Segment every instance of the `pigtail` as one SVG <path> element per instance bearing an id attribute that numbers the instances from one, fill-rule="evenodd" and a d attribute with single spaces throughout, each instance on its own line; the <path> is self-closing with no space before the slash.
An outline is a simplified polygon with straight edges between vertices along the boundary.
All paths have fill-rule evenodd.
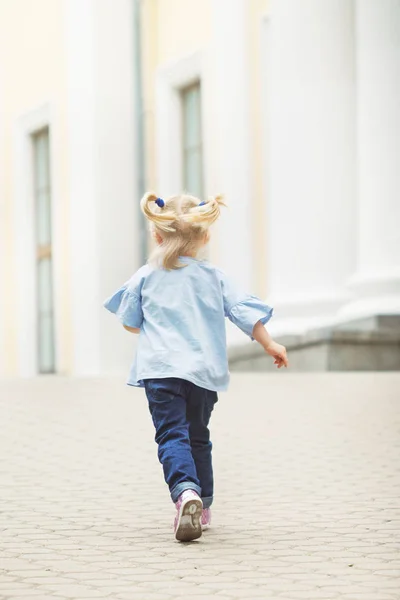
<path id="1" fill-rule="evenodd" d="M 201 202 L 192 208 L 186 213 L 181 216 L 184 221 L 198 227 L 208 228 L 210 226 L 220 217 L 220 206 L 226 206 L 223 200 L 223 195 L 217 195 L 216 197 L 211 197 L 206 201 Z"/>
<path id="2" fill-rule="evenodd" d="M 141 207 L 142 211 L 148 220 L 154 223 L 156 227 L 165 232 L 175 232 L 175 228 L 172 226 L 176 220 L 176 216 L 174 212 L 168 210 L 165 202 L 152 192 L 148 192 L 143 197 L 141 201 Z"/>

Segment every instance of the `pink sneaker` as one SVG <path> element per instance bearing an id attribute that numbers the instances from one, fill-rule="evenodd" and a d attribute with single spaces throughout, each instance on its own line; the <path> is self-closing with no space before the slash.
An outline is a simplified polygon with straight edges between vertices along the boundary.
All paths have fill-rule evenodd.
<path id="1" fill-rule="evenodd" d="M 203 508 L 202 512 L 201 521 L 202 530 L 204 531 L 210 528 L 211 522 L 211 508 Z"/>
<path id="2" fill-rule="evenodd" d="M 201 522 L 203 505 L 201 499 L 195 491 L 191 490 L 186 490 L 181 495 L 176 503 L 177 514 L 175 518 L 175 522 L 174 526 L 175 532 L 175 536 L 178 541 L 191 541 L 200 538 L 202 534 L 202 529 Z"/>

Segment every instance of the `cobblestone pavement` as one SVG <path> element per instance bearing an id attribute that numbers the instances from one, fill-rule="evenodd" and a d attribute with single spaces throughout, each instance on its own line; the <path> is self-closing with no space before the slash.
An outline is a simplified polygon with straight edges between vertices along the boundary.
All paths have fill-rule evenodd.
<path id="1" fill-rule="evenodd" d="M 143 392 L 126 387 L 118 380 L 69 380 L 53 378 L 0 383 L 0 415 L 2 427 L 0 447 L 0 600 L 80 599 L 161 600 L 188 598 L 311 600 L 391 600 L 400 599 L 400 374 L 276 374 L 270 375 L 235 375 L 230 392 L 221 396 L 212 420 L 216 482 L 214 527 L 197 542 L 182 545 L 174 541 L 171 524 L 174 511 L 158 464 L 152 429 Z"/>

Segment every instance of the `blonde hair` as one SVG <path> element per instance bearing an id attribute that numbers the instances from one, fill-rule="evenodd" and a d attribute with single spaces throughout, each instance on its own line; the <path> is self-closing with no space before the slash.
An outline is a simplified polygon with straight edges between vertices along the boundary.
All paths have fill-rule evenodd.
<path id="1" fill-rule="evenodd" d="M 151 192 L 147 192 L 141 200 L 141 208 L 145 216 L 151 223 L 151 230 L 162 238 L 162 242 L 153 253 L 149 260 L 168 270 L 181 268 L 187 265 L 179 261 L 179 256 L 196 255 L 210 226 L 220 217 L 220 206 L 224 204 L 222 196 L 218 195 L 203 202 L 193 196 L 185 194 L 173 196 L 164 201 Z"/>

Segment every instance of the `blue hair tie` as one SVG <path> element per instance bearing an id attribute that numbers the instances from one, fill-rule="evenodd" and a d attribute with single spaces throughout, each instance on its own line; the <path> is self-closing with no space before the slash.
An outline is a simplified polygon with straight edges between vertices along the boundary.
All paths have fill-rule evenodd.
<path id="1" fill-rule="evenodd" d="M 200 202 L 198 206 L 202 206 L 206 204 L 206 203 L 207 202 L 203 201 L 201 202 Z"/>
<path id="2" fill-rule="evenodd" d="M 156 204 L 161 208 L 163 208 L 165 205 L 165 203 L 163 199 L 159 198 L 158 197 L 155 201 Z"/>

